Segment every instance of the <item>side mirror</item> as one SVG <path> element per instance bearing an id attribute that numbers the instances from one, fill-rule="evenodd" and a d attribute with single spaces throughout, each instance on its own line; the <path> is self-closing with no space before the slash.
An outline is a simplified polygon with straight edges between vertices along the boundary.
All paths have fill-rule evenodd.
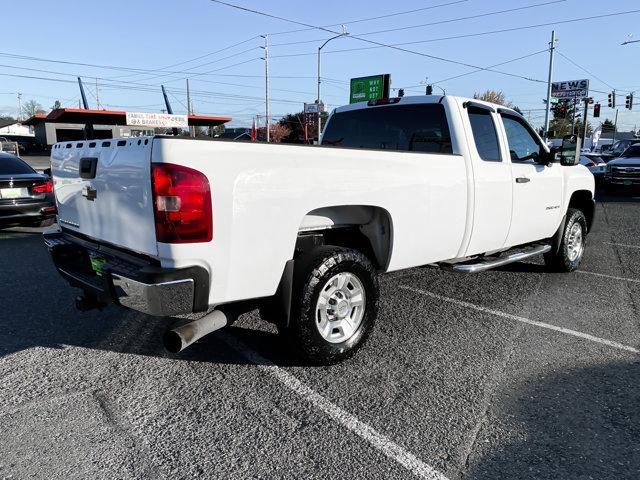
<path id="1" fill-rule="evenodd" d="M 560 147 L 550 147 L 548 152 L 542 148 L 540 149 L 540 153 L 535 162 L 542 165 L 549 165 L 558 161 L 559 159 L 558 153 L 560 152 Z"/>
<path id="2" fill-rule="evenodd" d="M 560 152 L 560 164 L 564 166 L 569 166 L 578 165 L 580 157 L 581 141 L 580 137 L 576 135 L 567 135 L 563 137 L 562 145 Z"/>
<path id="3" fill-rule="evenodd" d="M 50 167 L 43 170 L 43 174 L 44 174 L 50 177 L 51 179 L 52 175 L 52 169 Z"/>

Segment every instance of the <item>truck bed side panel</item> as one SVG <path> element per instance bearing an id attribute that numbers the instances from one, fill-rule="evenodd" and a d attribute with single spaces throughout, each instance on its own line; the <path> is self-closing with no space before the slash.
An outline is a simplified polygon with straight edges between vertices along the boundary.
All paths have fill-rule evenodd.
<path id="1" fill-rule="evenodd" d="M 450 155 L 294 146 L 195 141 L 161 138 L 154 140 L 153 162 L 181 163 L 206 173 L 211 185 L 213 208 L 213 241 L 207 244 L 176 245 L 158 244 L 159 257 L 164 267 L 179 267 L 197 264 L 209 269 L 212 276 L 211 304 L 271 295 L 275 292 L 286 262 L 292 258 L 298 230 L 305 215 L 318 208 L 345 205 L 366 205 L 379 207 L 390 213 L 393 229 L 389 271 L 454 258 L 461 245 L 466 223 L 467 183 L 465 160 L 461 155 Z"/>

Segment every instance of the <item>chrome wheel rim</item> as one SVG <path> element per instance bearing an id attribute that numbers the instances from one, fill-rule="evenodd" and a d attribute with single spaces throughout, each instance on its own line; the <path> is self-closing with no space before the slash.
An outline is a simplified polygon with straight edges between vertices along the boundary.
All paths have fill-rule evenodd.
<path id="1" fill-rule="evenodd" d="M 325 283 L 318 297 L 316 305 L 316 326 L 321 336 L 330 343 L 341 343 L 348 340 L 357 332 L 365 313 L 366 297 L 363 285 L 356 275 L 348 272 L 343 272 L 334 276 Z"/>
<path id="2" fill-rule="evenodd" d="M 578 223 L 574 223 L 570 229 L 567 244 L 567 254 L 570 261 L 572 262 L 578 259 L 582 254 L 584 247 L 583 235 L 583 231 L 582 226 Z"/>

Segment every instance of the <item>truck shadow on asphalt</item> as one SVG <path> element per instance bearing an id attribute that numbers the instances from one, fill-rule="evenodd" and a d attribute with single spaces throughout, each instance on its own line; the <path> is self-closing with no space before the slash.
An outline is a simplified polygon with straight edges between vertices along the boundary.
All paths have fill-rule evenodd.
<path id="1" fill-rule="evenodd" d="M 66 345 L 129 354 L 171 358 L 180 361 L 244 364 L 249 363 L 242 355 L 230 348 L 216 332 L 206 337 L 179 354 L 173 355 L 166 352 L 162 344 L 162 335 L 169 329 L 185 320 L 150 316 L 116 306 L 110 306 L 101 311 L 77 312 L 73 300 L 81 291 L 71 287 L 60 277 L 52 263 L 39 233 L 0 232 L 0 284 L 2 288 L 2 313 L 0 317 L 0 330 L 3 334 L 0 344 L 0 357 L 33 347 L 62 348 Z M 224 331 L 270 360 L 280 365 L 292 365 L 299 363 L 288 352 L 280 337 L 274 332 L 254 328 L 254 324 L 265 327 L 254 320 L 256 312 L 242 316 L 238 324 L 250 324 L 248 328 L 234 326 L 226 327 Z"/>
<path id="2" fill-rule="evenodd" d="M 525 384 L 523 388 L 505 394 L 507 400 L 497 402 L 498 430 L 507 429 L 517 439 L 506 445 L 491 445 L 490 434 L 484 439 L 482 431 L 477 439 L 478 453 L 472 455 L 470 471 L 465 477 L 478 480 L 503 478 L 534 479 L 640 479 L 640 362 L 618 362 L 567 371 Z M 490 430 L 495 431 L 492 424 Z"/>

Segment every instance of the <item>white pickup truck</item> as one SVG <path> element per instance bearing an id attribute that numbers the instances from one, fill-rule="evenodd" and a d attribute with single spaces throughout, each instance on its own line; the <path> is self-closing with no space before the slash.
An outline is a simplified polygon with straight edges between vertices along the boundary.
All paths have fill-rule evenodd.
<path id="1" fill-rule="evenodd" d="M 166 333 L 165 346 L 177 353 L 203 335 L 232 322 L 239 312 L 258 307 L 264 319 L 275 322 L 297 352 L 310 362 L 326 364 L 344 359 L 361 346 L 372 330 L 377 314 L 378 274 L 432 263 L 469 274 L 543 253 L 547 265 L 557 272 L 577 269 L 594 216 L 594 178 L 574 157 L 558 159 L 517 112 L 494 104 L 446 95 L 395 98 L 343 106 L 333 111 L 323 132 L 322 147 L 196 140 L 162 136 L 58 143 L 53 147 L 51 160 L 60 231 L 45 234 L 45 242 L 61 275 L 85 292 L 75 300 L 80 311 L 114 303 L 153 315 L 166 316 L 210 312 Z"/>

